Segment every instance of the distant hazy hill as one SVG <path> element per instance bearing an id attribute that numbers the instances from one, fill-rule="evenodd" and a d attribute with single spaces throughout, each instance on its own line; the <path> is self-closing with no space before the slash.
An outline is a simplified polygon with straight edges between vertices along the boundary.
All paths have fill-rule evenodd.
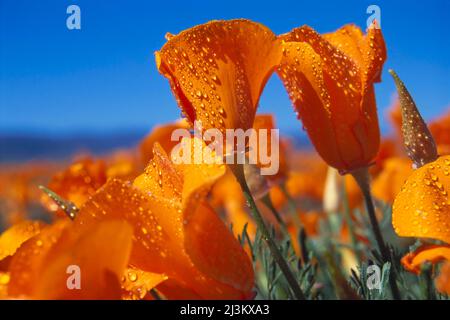
<path id="1" fill-rule="evenodd" d="M 78 136 L 64 136 L 60 137 L 52 136 L 18 135 L 4 135 L 0 136 L 0 162 L 12 162 L 25 161 L 37 159 L 63 159 L 68 158 L 77 153 L 84 151 L 96 154 L 101 154 L 117 148 L 131 147 L 135 145 L 145 136 L 145 132 L 128 132 L 124 133 L 104 134 L 99 135 L 97 134 Z"/>
<path id="2" fill-rule="evenodd" d="M 135 146 L 146 134 L 146 130 L 136 130 L 134 131 L 124 131 L 102 134 L 93 133 L 80 135 L 66 135 L 62 136 L 50 135 L 28 134 L 0 134 L 0 162 L 19 162 L 40 159 L 67 159 L 75 154 L 83 151 L 98 154 L 106 153 L 118 148 L 126 148 Z M 294 144 L 298 147 L 309 147 L 309 142 L 303 134 L 294 138 Z"/>

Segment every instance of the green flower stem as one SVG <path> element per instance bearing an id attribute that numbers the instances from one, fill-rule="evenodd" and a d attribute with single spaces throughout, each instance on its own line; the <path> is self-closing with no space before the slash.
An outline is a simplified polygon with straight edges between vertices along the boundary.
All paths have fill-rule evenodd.
<path id="1" fill-rule="evenodd" d="M 384 241 L 378 222 L 372 197 L 370 188 L 369 175 L 368 168 L 366 167 L 361 169 L 355 170 L 351 172 L 352 175 L 361 189 L 366 205 L 367 210 L 373 233 L 375 237 L 378 247 L 384 261 L 385 262 L 390 262 L 392 267 L 394 266 L 390 252 Z M 396 272 L 394 267 L 392 273 L 391 271 L 389 279 L 390 285 L 393 297 L 397 300 L 401 299 L 400 293 L 396 281 Z"/>
<path id="2" fill-rule="evenodd" d="M 305 300 L 306 298 L 300 286 L 286 261 L 283 257 L 280 251 L 268 230 L 252 196 L 249 188 L 244 177 L 243 166 L 238 164 L 230 165 L 230 167 L 240 185 L 251 211 L 258 228 L 262 232 L 262 237 L 267 244 L 273 256 L 281 271 L 285 277 L 295 296 L 299 300 Z"/>

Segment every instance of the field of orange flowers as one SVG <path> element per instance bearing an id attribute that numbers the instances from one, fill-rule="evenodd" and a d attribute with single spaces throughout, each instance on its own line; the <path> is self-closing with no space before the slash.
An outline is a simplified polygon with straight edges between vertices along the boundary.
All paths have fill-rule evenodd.
<path id="1" fill-rule="evenodd" d="M 380 80 L 388 50 L 376 21 L 364 32 L 354 25 L 346 25 L 332 33 L 320 34 L 308 26 L 299 27 L 286 34 L 276 35 L 264 25 L 247 20 L 214 21 L 188 29 L 177 35 L 166 34 L 167 42 L 155 55 L 157 68 L 168 81 L 184 117 L 171 123 L 157 125 L 136 148 L 119 150 L 106 156 L 79 156 L 70 163 L 60 161 L 33 162 L 0 165 L 0 299 L 388 299 L 447 299 L 450 290 L 450 111 L 426 125 L 410 92 L 393 70 L 389 71 L 396 82 L 398 97 L 385 121 L 390 121 L 395 135 L 380 137 L 374 87 Z M 270 114 L 257 114 L 258 102 L 267 80 L 276 73 L 284 84 L 299 119 L 299 128 L 304 127 L 315 149 L 297 149 L 282 135 L 280 142 L 278 174 L 269 176 L 259 175 L 258 164 L 175 163 L 170 153 L 176 144 L 170 137 L 175 129 L 190 129 L 195 121 L 201 121 L 204 129 L 276 129 L 276 119 Z M 185 139 L 190 146 L 200 143 L 202 149 L 210 148 L 208 143 L 193 136 Z"/>

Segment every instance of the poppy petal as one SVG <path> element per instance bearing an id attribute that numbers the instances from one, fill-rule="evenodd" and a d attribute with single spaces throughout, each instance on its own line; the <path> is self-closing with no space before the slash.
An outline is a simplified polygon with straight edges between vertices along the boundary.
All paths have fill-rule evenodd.
<path id="1" fill-rule="evenodd" d="M 124 274 L 122 284 L 122 288 L 124 292 L 121 298 L 135 300 L 139 299 L 143 299 L 149 291 L 168 279 L 167 275 L 161 274 L 148 272 L 135 268 L 127 268 Z"/>
<path id="2" fill-rule="evenodd" d="M 45 268 L 41 269 L 41 274 L 35 288 L 33 296 L 39 299 L 121 299 L 120 280 L 127 265 L 131 249 L 132 228 L 125 220 L 109 220 L 87 226 L 80 234 L 70 227 L 61 237 L 57 244 L 50 250 L 45 259 Z M 69 265 L 79 267 L 80 289 L 69 288 L 68 283 L 70 274 L 68 270 Z"/>
<path id="3" fill-rule="evenodd" d="M 425 262 L 436 263 L 445 260 L 450 261 L 450 246 L 434 245 L 429 245 L 427 246 L 423 246 L 418 249 L 413 253 L 409 253 L 402 258 L 401 261 L 402 265 L 409 271 L 414 273 L 419 274 L 421 269 L 421 265 Z"/>
<path id="4" fill-rule="evenodd" d="M 111 219 L 123 219 L 129 222 L 133 228 L 134 242 L 130 260 L 130 264 L 145 271 L 163 273 L 169 264 L 174 264 L 185 257 L 179 254 L 181 248 L 180 239 L 182 239 L 182 222 L 179 214 L 173 203 L 163 199 L 159 200 L 124 182 L 117 179 L 111 179 L 81 208 L 77 217 L 74 222 L 76 227 L 81 228 L 98 220 Z"/>
<path id="5" fill-rule="evenodd" d="M 61 219 L 42 229 L 41 232 L 24 242 L 14 255 L 11 260 L 9 271 L 10 271 L 10 280 L 8 284 L 8 294 L 13 297 L 32 296 L 36 284 L 41 276 L 40 271 L 42 267 L 45 256 L 53 246 L 59 239 L 63 231 L 71 222 L 66 219 Z"/>
<path id="6" fill-rule="evenodd" d="M 24 221 L 14 225 L 5 231 L 0 235 L 0 261 L 4 259 L 9 256 L 12 256 L 21 245 L 23 243 L 30 238 L 38 234 L 44 225 L 45 224 L 35 221 Z"/>
<path id="7" fill-rule="evenodd" d="M 186 250 L 192 260 L 199 270 L 217 280 L 233 287 L 245 293 L 250 292 L 253 287 L 253 280 L 254 278 L 252 265 L 247 255 L 230 231 L 223 223 L 217 215 L 207 204 L 203 203 L 197 209 L 185 227 L 185 244 Z"/>
<path id="8" fill-rule="evenodd" d="M 450 201 L 448 197 L 450 182 L 450 156 L 443 156 L 433 162 L 429 163 L 414 171 L 404 184 L 400 192 L 395 199 L 393 207 L 393 225 L 396 232 L 399 236 L 410 237 L 419 237 L 437 239 L 450 244 Z"/>

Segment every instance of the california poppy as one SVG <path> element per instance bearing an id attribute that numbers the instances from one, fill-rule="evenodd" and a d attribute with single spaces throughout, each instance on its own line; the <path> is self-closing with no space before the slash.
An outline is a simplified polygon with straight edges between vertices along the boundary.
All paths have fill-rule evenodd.
<path id="1" fill-rule="evenodd" d="M 119 180 L 110 180 L 83 206 L 74 222 L 76 228 L 90 224 L 94 221 L 106 219 L 125 219 L 133 228 L 133 246 L 129 263 L 140 270 L 165 275 L 172 281 L 185 288 L 190 292 L 202 298 L 220 299 L 227 298 L 250 298 L 253 285 L 253 271 L 249 258 L 228 229 L 207 203 L 205 196 L 212 183 L 224 173 L 224 167 L 220 165 L 204 165 L 186 164 L 174 165 L 160 146 L 156 144 L 151 162 L 143 174 L 136 179 L 133 186 Z"/>
<path id="2" fill-rule="evenodd" d="M 395 199 L 393 209 L 392 223 L 397 234 L 404 237 L 411 237 L 435 239 L 448 243 L 441 245 L 424 245 L 414 252 L 408 254 L 402 259 L 402 263 L 406 269 L 412 272 L 419 273 L 424 262 L 436 263 L 442 261 L 450 261 L 450 203 L 448 195 L 450 183 L 450 156 L 441 156 L 436 161 L 428 163 L 414 171 L 408 179 Z"/>
<path id="3" fill-rule="evenodd" d="M 156 62 L 158 69 L 169 81 L 173 92 L 181 109 L 191 124 L 196 120 L 200 120 L 204 129 L 215 128 L 222 130 L 229 128 L 241 128 L 245 130 L 251 128 L 263 87 L 281 59 L 281 47 L 275 35 L 267 28 L 261 24 L 243 19 L 226 21 L 212 21 L 186 30 L 177 35 L 169 35 L 167 43 L 156 54 Z"/>
<path id="4" fill-rule="evenodd" d="M 437 239 L 450 244 L 450 204 L 448 196 L 450 181 L 450 156 L 442 156 L 435 161 L 427 164 L 412 172 L 395 199 L 393 207 L 393 225 L 397 234 L 401 236 L 410 237 L 419 237 Z"/>
<path id="5" fill-rule="evenodd" d="M 278 72 L 286 88 L 305 129 L 318 152 L 329 165 L 345 172 L 368 166 L 377 154 L 379 143 L 379 132 L 373 83 L 380 81 L 382 67 L 386 57 L 386 49 L 381 31 L 374 22 L 365 35 L 355 25 L 347 25 L 333 33 L 321 35 L 308 26 L 301 27 L 278 37 L 283 43 L 283 57 Z"/>

